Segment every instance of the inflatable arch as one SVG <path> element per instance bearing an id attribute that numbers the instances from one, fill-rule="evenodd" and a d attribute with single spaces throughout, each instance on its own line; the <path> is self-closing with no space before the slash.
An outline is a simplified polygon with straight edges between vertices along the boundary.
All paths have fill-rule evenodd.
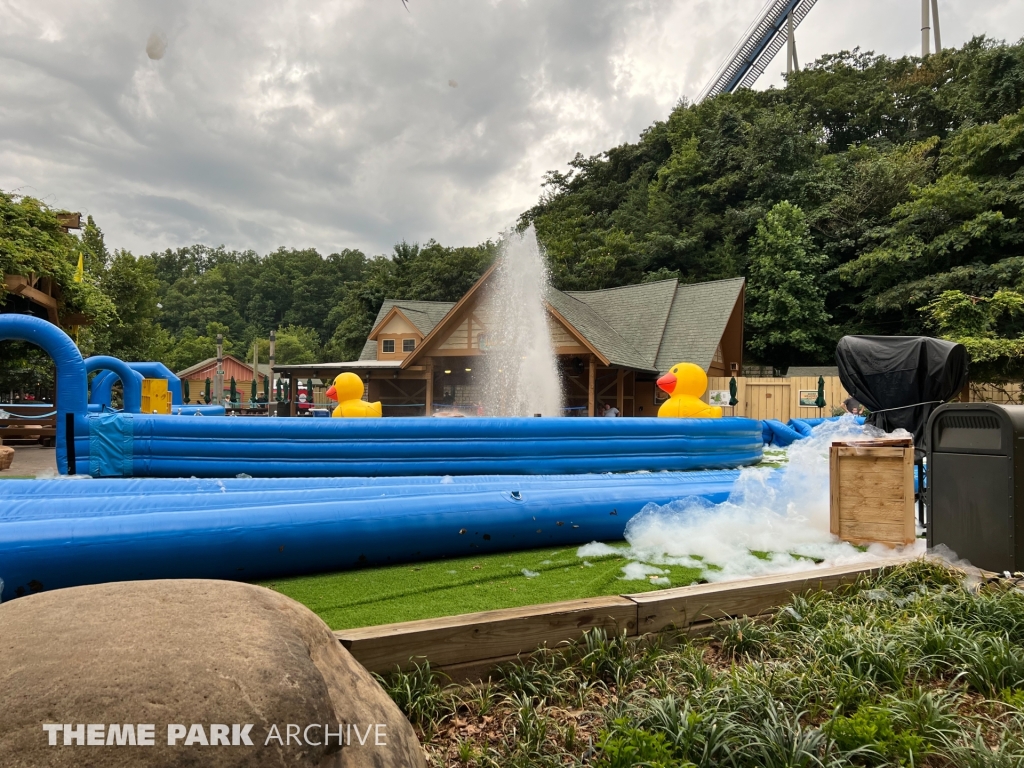
<path id="1" fill-rule="evenodd" d="M 11 314 L 1 314 L 0 319 L 0 341 L 23 341 L 34 344 L 48 353 L 55 363 L 57 397 L 56 456 L 59 473 L 66 474 L 74 470 L 74 456 L 69 454 L 68 430 L 76 414 L 84 414 L 87 410 L 87 372 L 81 354 L 71 339 L 58 327 L 47 321 L 29 315 Z"/>
<path id="2" fill-rule="evenodd" d="M 126 362 L 127 367 L 138 374 L 139 382 L 144 378 L 167 379 L 172 405 L 183 405 L 182 385 L 180 379 L 162 363 L 156 362 Z M 90 404 L 110 406 L 111 401 L 111 390 L 116 377 L 110 373 L 102 373 L 93 379 L 89 400 Z"/>
<path id="3" fill-rule="evenodd" d="M 132 413 L 141 413 L 142 386 L 143 376 L 130 368 L 127 364 L 116 358 L 109 356 L 93 356 L 84 361 L 87 374 L 96 371 L 109 371 L 110 375 L 105 376 L 101 383 L 106 384 L 106 404 L 110 404 L 110 390 L 115 379 L 119 379 L 122 383 L 124 395 L 124 411 Z M 94 389 L 97 388 L 95 384 L 98 375 L 94 381 Z"/>

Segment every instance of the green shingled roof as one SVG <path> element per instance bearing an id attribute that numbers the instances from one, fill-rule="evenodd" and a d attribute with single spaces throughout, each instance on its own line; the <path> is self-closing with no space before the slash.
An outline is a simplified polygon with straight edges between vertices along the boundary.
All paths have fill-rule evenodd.
<path id="1" fill-rule="evenodd" d="M 734 307 L 744 285 L 744 278 L 736 278 L 700 283 L 679 285 L 668 318 L 654 367 L 660 372 L 666 371 L 679 362 L 692 362 L 707 370 L 724 333 Z"/>
<path id="2" fill-rule="evenodd" d="M 696 363 L 707 370 L 724 333 L 733 309 L 744 285 L 743 278 L 680 285 L 675 279 L 595 291 L 563 292 L 550 288 L 546 296 L 549 304 L 613 365 L 660 373 L 683 361 Z M 456 306 L 449 302 L 409 301 L 385 300 L 374 323 L 375 328 L 392 308 L 397 306 L 425 336 Z M 368 340 L 360 356 L 360 360 L 376 360 L 376 343 Z"/>
<path id="3" fill-rule="evenodd" d="M 635 360 L 642 361 L 642 366 L 623 361 L 616 364 L 639 368 L 653 369 L 677 288 L 677 281 L 673 279 L 650 283 L 586 292 L 567 292 L 568 295 L 586 304 L 613 329 L 621 339 L 626 340 L 638 356 Z M 599 345 L 595 345 L 604 353 L 604 349 Z"/>
<path id="4" fill-rule="evenodd" d="M 608 321 L 612 318 L 604 317 L 589 304 L 572 295 L 552 289 L 547 294 L 548 303 L 614 365 L 645 370 L 652 366 L 631 342 L 630 337 L 625 336 Z"/>
<path id="5" fill-rule="evenodd" d="M 438 323 L 445 317 L 455 304 L 451 302 L 415 301 L 393 300 L 389 299 L 384 301 L 373 323 L 373 328 L 377 327 L 391 309 L 397 306 L 415 327 L 425 336 L 429 334 Z M 359 360 L 377 360 L 377 345 L 368 338 L 360 355 Z"/>

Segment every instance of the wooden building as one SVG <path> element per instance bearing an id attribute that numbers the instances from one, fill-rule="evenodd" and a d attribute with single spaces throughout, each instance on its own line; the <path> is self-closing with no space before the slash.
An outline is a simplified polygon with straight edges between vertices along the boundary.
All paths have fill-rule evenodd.
<path id="1" fill-rule="evenodd" d="M 712 376 L 727 376 L 742 369 L 744 284 L 743 278 L 692 284 L 669 280 L 597 291 L 548 291 L 545 300 L 552 343 L 559 362 L 567 415 L 594 415 L 602 401 L 616 406 L 623 416 L 655 416 L 660 398 L 654 381 L 678 361 L 696 362 Z M 344 370 L 356 372 L 367 382 L 368 399 L 382 401 L 386 415 L 429 415 L 438 408 L 477 411 L 480 395 L 481 356 L 486 355 L 487 324 L 490 313 L 488 284 L 494 271 L 493 266 L 458 303 L 390 300 L 384 301 L 358 361 L 276 366 L 275 371 L 285 378 L 332 378 Z"/>
<path id="2" fill-rule="evenodd" d="M 224 384 L 224 393 L 218 398 L 216 393 L 212 393 L 214 402 L 218 403 L 228 396 L 230 382 L 233 376 L 236 382 L 236 390 L 241 400 L 248 400 L 251 392 L 251 385 L 254 375 L 252 363 L 245 362 L 227 353 L 223 356 Z M 214 382 L 217 366 L 217 357 L 211 357 L 175 374 L 183 381 L 189 381 L 189 398 L 192 403 L 199 403 L 204 395 L 206 378 Z M 270 374 L 270 366 L 261 364 L 256 374 L 258 395 L 262 398 L 264 381 Z"/>

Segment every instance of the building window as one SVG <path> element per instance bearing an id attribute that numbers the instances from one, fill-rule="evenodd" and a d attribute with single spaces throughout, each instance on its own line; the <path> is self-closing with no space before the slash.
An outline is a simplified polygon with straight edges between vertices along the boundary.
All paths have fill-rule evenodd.
<path id="1" fill-rule="evenodd" d="M 395 339 L 383 339 L 382 342 L 382 352 L 386 354 L 395 353 Z"/>
<path id="2" fill-rule="evenodd" d="M 414 351 L 416 344 L 416 339 L 403 339 L 403 353 L 409 353 Z"/>

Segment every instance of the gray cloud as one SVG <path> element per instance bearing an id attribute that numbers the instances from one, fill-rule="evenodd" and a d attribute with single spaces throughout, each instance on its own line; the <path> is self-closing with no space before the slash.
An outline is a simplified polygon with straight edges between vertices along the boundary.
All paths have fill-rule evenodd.
<path id="1" fill-rule="evenodd" d="M 0 0 L 0 68 L 0 187 L 45 196 L 52 204 L 92 213 L 106 230 L 109 244 L 141 252 L 200 241 L 265 252 L 280 245 L 385 252 L 400 239 L 470 244 L 492 236 L 538 199 L 543 171 L 563 166 L 578 151 L 589 155 L 630 139 L 669 111 L 680 96 L 695 96 L 763 4 L 761 0 L 474 0 L 402 3 L 371 0 L 285 2 L 110 0 L 96 4 Z M 797 35 L 801 61 L 855 45 L 894 55 L 916 51 L 919 4 L 912 0 L 820 1 Z M 941 0 L 944 43 L 956 46 L 977 33 L 1015 39 L 1024 33 L 1024 8 L 1007 0 Z M 758 87 L 782 83 L 777 60 Z"/>

